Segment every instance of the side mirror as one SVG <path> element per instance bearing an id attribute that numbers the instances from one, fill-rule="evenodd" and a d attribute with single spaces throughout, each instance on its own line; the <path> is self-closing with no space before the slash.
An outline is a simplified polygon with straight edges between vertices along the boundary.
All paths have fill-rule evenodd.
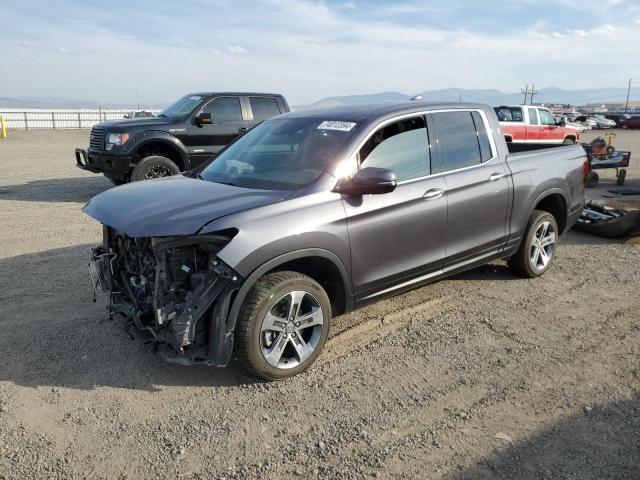
<path id="1" fill-rule="evenodd" d="M 194 117 L 194 123 L 198 126 L 212 124 L 212 117 L 211 113 L 204 113 L 204 112 Z"/>
<path id="2" fill-rule="evenodd" d="M 335 192 L 351 195 L 379 194 L 388 193 L 394 190 L 397 184 L 396 175 L 393 171 L 387 169 L 374 167 L 367 167 L 360 170 L 351 177 L 341 179 L 333 190 Z"/>
<path id="3" fill-rule="evenodd" d="M 564 127 L 565 127 L 567 122 L 566 117 L 561 117 L 560 121 L 558 123 L 559 126 Z"/>

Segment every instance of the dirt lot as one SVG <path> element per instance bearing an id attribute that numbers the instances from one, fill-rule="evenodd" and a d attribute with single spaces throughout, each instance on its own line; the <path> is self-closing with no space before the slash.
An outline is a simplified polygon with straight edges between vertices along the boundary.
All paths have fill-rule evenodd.
<path id="1" fill-rule="evenodd" d="M 88 131 L 10 132 L 9 139 L 0 139 L 0 400 L 0 478 L 361 478 L 566 478 L 577 479 L 640 478 L 640 247 L 570 232 L 562 238 L 555 265 L 542 279 L 526 280 L 513 276 L 499 262 L 335 319 L 331 337 L 318 365 L 303 375 L 277 384 L 256 383 L 238 368 L 216 369 L 165 364 L 127 336 L 119 320 L 106 321 L 104 298 L 93 304 L 86 266 L 89 245 L 100 242 L 101 227 L 79 210 L 88 199 L 111 186 L 104 178 L 74 168 L 71 150 L 88 142 Z M 639 152 L 628 176 L 630 186 L 640 187 L 640 132 L 618 132 L 617 145 Z"/>

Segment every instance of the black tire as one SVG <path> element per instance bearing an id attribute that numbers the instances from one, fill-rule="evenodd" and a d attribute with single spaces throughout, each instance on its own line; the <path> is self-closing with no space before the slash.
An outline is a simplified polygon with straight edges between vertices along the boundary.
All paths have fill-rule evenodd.
<path id="1" fill-rule="evenodd" d="M 563 144 L 574 144 L 576 143 L 574 139 L 570 138 L 565 138 L 563 142 Z"/>
<path id="2" fill-rule="evenodd" d="M 128 183 L 128 179 L 116 179 L 111 178 L 109 179 L 115 186 L 119 186 Z"/>
<path id="3" fill-rule="evenodd" d="M 623 185 L 626 177 L 626 169 L 621 169 L 618 174 L 616 184 L 619 185 Z"/>
<path id="4" fill-rule="evenodd" d="M 557 246 L 558 236 L 558 227 L 554 216 L 545 211 L 539 210 L 534 210 L 529 220 L 525 231 L 523 240 L 517 252 L 509 259 L 508 264 L 512 271 L 526 277 L 533 278 L 538 277 L 545 273 L 550 267 L 553 262 Z M 548 262 L 544 267 L 536 268 L 532 265 L 531 256 L 536 234 L 541 226 L 547 221 L 553 229 L 555 235 L 555 239 Z"/>
<path id="5" fill-rule="evenodd" d="M 151 155 L 144 158 L 139 161 L 134 168 L 131 175 L 131 181 L 137 181 L 146 180 L 154 178 L 159 178 L 179 174 L 181 169 L 171 160 L 167 157 L 155 155 Z"/>
<path id="6" fill-rule="evenodd" d="M 587 176 L 586 187 L 589 188 L 593 188 L 597 186 L 599 182 L 599 176 L 596 172 L 590 171 Z"/>
<path id="7" fill-rule="evenodd" d="M 311 366 L 320 354 L 328 336 L 331 320 L 331 304 L 325 291 L 316 281 L 305 275 L 295 272 L 283 271 L 263 275 L 256 283 L 245 299 L 240 311 L 236 328 L 236 337 L 235 346 L 237 359 L 248 372 L 269 381 L 281 380 L 299 374 Z M 293 367 L 287 368 L 283 363 L 283 368 L 279 368 L 268 362 L 263 351 L 265 339 L 262 331 L 263 321 L 269 312 L 270 314 L 288 294 L 295 291 L 303 291 L 316 301 L 322 309 L 323 324 L 314 332 L 316 344 L 311 354 L 303 361 Z M 286 346 L 284 351 L 289 348 L 293 348 L 293 341 L 290 336 L 285 342 Z M 271 345 L 279 343 L 282 337 L 278 337 Z M 286 312 L 282 322 L 287 322 Z M 284 330 L 282 334 L 287 338 Z M 296 337 L 294 333 L 288 335 Z M 286 358 L 283 352 L 282 358 Z"/>

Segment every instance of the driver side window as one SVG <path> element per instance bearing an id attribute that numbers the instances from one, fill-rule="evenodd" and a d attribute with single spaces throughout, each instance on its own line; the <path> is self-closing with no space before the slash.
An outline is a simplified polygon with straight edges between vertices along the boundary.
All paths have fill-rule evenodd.
<path id="1" fill-rule="evenodd" d="M 203 113 L 210 113 L 212 117 L 212 124 L 222 124 L 242 121 L 242 112 L 239 97 L 219 97 L 209 102 L 202 110 Z"/>
<path id="2" fill-rule="evenodd" d="M 419 116 L 398 121 L 381 128 L 372 135 L 359 152 L 359 159 L 361 168 L 368 167 L 376 167 L 385 168 L 395 172 L 398 182 L 430 175 L 430 163 L 429 144 L 425 120 L 423 116 Z"/>
<path id="3" fill-rule="evenodd" d="M 550 111 L 540 109 L 539 111 L 541 124 L 549 126 L 550 125 L 556 125 L 556 119 Z"/>

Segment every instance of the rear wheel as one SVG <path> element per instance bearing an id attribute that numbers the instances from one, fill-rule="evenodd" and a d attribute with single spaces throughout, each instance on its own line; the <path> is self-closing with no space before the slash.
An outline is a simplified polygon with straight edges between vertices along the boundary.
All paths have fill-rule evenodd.
<path id="1" fill-rule="evenodd" d="M 563 142 L 563 144 L 574 144 L 576 143 L 574 139 L 570 138 L 565 138 Z"/>
<path id="2" fill-rule="evenodd" d="M 524 276 L 532 278 L 542 275 L 551 265 L 555 254 L 558 238 L 558 228 L 557 223 L 553 215 L 545 211 L 538 210 L 534 210 L 530 218 L 525 232 L 525 236 L 518 250 L 509 260 L 509 267 L 515 272 Z"/>
<path id="3" fill-rule="evenodd" d="M 248 371 L 267 380 L 277 380 L 290 377 L 306 370 L 318 357 L 327 339 L 331 318 L 331 307 L 330 302 L 323 288 L 310 277 L 294 272 L 276 272 L 263 276 L 258 280 L 245 300 L 238 319 L 236 334 L 236 349 L 238 359 Z"/>
<path id="4" fill-rule="evenodd" d="M 180 173 L 180 169 L 173 161 L 166 157 L 155 155 L 151 155 L 140 160 L 133 169 L 131 176 L 132 181 L 138 181 L 171 176 Z"/>
<path id="5" fill-rule="evenodd" d="M 590 171 L 587 176 L 586 187 L 589 188 L 593 188 L 597 186 L 599 182 L 599 176 L 596 172 Z"/>

